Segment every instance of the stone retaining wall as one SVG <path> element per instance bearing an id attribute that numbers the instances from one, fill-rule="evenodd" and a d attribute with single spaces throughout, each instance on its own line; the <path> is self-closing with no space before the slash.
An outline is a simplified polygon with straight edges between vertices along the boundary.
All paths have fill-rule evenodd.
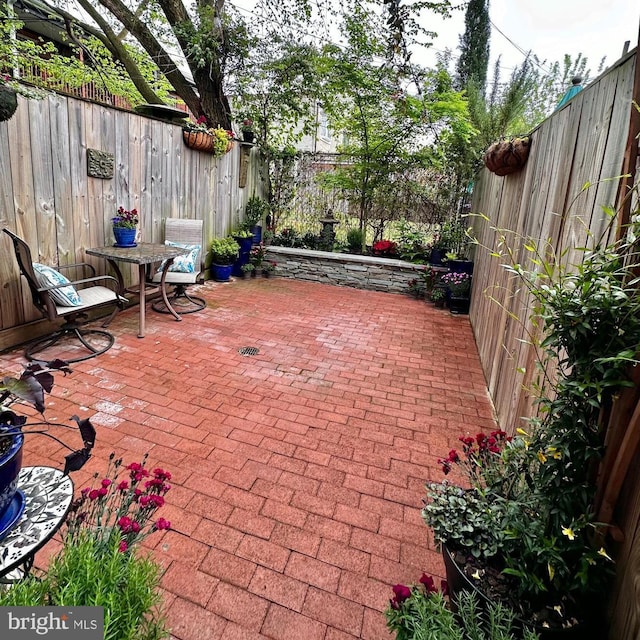
<path id="1" fill-rule="evenodd" d="M 408 282 L 417 276 L 425 266 L 392 259 L 308 250 L 276 246 L 267 246 L 267 260 L 277 262 L 276 276 L 321 282 L 357 288 L 381 291 L 407 293 Z"/>

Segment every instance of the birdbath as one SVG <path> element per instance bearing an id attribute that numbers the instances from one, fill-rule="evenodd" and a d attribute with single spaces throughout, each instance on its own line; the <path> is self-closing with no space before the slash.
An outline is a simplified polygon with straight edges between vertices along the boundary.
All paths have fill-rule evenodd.
<path id="1" fill-rule="evenodd" d="M 336 237 L 335 226 L 341 222 L 333 216 L 333 211 L 329 209 L 326 217 L 320 220 L 321 224 L 323 225 L 321 233 L 321 243 L 325 250 L 332 250 Z"/>

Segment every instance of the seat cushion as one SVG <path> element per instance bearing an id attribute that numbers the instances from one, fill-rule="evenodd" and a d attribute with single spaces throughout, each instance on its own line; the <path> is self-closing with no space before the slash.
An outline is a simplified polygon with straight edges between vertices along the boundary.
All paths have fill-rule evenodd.
<path id="1" fill-rule="evenodd" d="M 54 301 L 61 306 L 79 306 L 83 303 L 78 293 L 67 278 L 58 271 L 49 266 L 38 263 L 33 263 L 33 267 L 38 285 L 43 288 L 56 285 L 69 284 L 69 286 L 62 287 L 58 289 L 52 289 L 48 291 Z"/>
<path id="2" fill-rule="evenodd" d="M 200 265 L 196 263 L 201 247 L 200 245 L 194 245 L 174 242 L 166 240 L 164 244 L 167 246 L 183 248 L 189 250 L 189 253 L 184 255 L 178 256 L 174 259 L 167 272 L 188 273 L 192 274 L 200 271 Z M 166 261 L 164 260 L 156 272 L 161 273 L 164 267 Z"/>

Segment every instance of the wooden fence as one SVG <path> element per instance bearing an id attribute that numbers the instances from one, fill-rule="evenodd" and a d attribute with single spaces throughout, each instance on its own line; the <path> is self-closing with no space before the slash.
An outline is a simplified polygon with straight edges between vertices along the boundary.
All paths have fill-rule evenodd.
<path id="1" fill-rule="evenodd" d="M 0 228 L 8 227 L 27 241 L 36 260 L 50 265 L 89 261 L 103 274 L 106 265 L 98 259 L 87 260 L 84 249 L 113 242 L 110 221 L 119 206 L 139 209 L 142 241 L 163 241 L 163 220 L 168 217 L 203 219 L 205 242 L 216 236 L 224 236 L 241 218 L 247 198 L 263 193 L 259 155 L 255 148 L 237 142 L 232 151 L 219 158 L 187 148 L 183 143 L 181 126 L 58 94 L 51 94 L 43 100 L 29 100 L 19 97 L 18 110 L 8 122 L 0 122 Z M 27 324 L 40 317 L 33 307 L 25 284 L 21 280 L 8 236 L 0 233 L 0 350 L 32 336 L 37 327 Z M 113 177 L 108 180 L 87 175 L 87 149 L 107 152 L 113 157 Z"/>
<path id="2" fill-rule="evenodd" d="M 510 433 L 522 424 L 522 416 L 532 416 L 537 354 L 530 341 L 536 330 L 529 318 L 532 300 L 519 287 L 519 280 L 508 273 L 501 264 L 509 261 L 490 256 L 503 236 L 514 251 L 513 261 L 527 265 L 531 257 L 522 240 L 531 238 L 538 247 L 566 249 L 565 264 L 573 264 L 579 256 L 576 248 L 588 245 L 588 235 L 612 241 L 618 229 L 608 226 L 609 218 L 603 213 L 602 206 L 619 208 L 631 180 L 620 177 L 625 173 L 638 176 L 637 149 L 640 126 L 631 101 L 640 102 L 640 73 L 637 49 L 626 56 L 533 131 L 530 159 L 520 173 L 501 178 L 484 170 L 475 186 L 472 210 L 490 219 L 474 218 L 479 245 L 475 258 L 474 286 L 470 316 L 489 389 L 500 425 Z M 602 595 L 610 598 L 610 640 L 636 640 L 640 635 L 640 401 L 640 373 L 635 388 L 626 390 L 614 405 L 607 427 L 607 449 L 599 480 L 598 520 L 613 524 L 608 543 L 617 560 L 617 579 L 615 593 Z"/>

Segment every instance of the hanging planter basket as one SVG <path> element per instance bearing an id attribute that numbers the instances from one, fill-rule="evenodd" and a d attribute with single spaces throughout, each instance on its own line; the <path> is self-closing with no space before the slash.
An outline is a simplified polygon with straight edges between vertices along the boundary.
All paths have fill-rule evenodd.
<path id="1" fill-rule="evenodd" d="M 522 169 L 527 161 L 531 145 L 531 137 L 520 137 L 496 142 L 489 146 L 484 156 L 484 162 L 487 169 L 499 176 L 505 176 L 516 172 Z"/>
<path id="2" fill-rule="evenodd" d="M 16 91 L 13 89 L 4 85 L 0 85 L 0 121 L 5 121 L 10 119 L 14 114 L 18 105 Z"/>
<path id="3" fill-rule="evenodd" d="M 183 129 L 183 140 L 186 146 L 192 149 L 199 151 L 210 153 L 214 153 L 214 139 L 212 134 L 204 131 L 192 131 Z"/>

